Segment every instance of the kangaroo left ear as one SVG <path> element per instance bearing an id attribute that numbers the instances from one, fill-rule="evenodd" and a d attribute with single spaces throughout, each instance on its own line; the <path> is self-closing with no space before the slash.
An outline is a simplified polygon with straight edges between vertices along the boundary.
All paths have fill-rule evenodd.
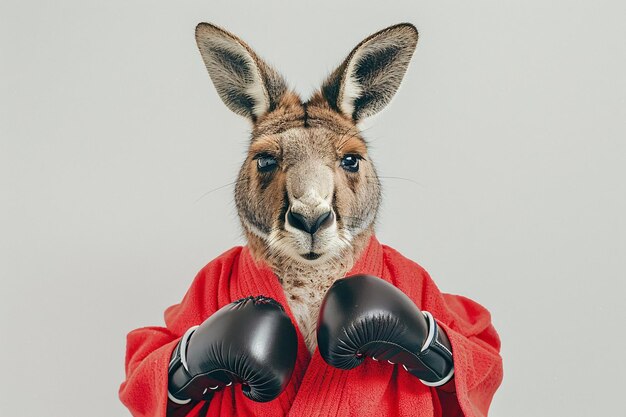
<path id="1" fill-rule="evenodd" d="M 332 108 L 351 118 L 356 122 L 375 114 L 384 108 L 390 101 L 395 94 L 404 76 L 418 41 L 418 31 L 412 24 L 404 23 L 386 28 L 368 37 L 355 47 L 345 60 L 328 78 L 322 86 L 321 93 Z"/>
<path id="2" fill-rule="evenodd" d="M 286 84 L 282 77 L 270 66 L 266 63 L 243 41 L 231 33 L 214 25 L 207 23 L 199 23 L 196 28 L 196 41 L 206 67 L 215 87 L 223 102 L 234 112 L 248 118 L 254 122 L 260 117 L 275 109 L 281 98 L 287 90 Z"/>

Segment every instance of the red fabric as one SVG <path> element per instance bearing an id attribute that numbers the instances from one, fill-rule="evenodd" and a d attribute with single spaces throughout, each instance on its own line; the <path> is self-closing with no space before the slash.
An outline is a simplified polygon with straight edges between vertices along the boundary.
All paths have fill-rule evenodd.
<path id="1" fill-rule="evenodd" d="M 502 379 L 503 371 L 499 353 L 500 342 L 486 309 L 465 297 L 441 293 L 425 270 L 390 247 L 382 245 L 373 237 L 367 248 L 348 275 L 365 273 L 381 277 L 398 287 L 413 300 L 420 309 L 430 311 L 450 339 L 455 361 L 454 393 L 447 393 L 439 389 L 427 387 L 400 367 L 370 360 L 350 371 L 337 370 L 327 365 L 317 351 L 310 355 L 298 330 L 298 355 L 293 375 L 285 391 L 275 400 L 265 403 L 256 403 L 244 397 L 239 386 L 218 392 L 208 404 L 201 403 L 172 410 L 171 405 L 168 415 L 167 370 L 171 353 L 179 339 L 189 327 L 199 324 L 221 307 L 237 299 L 251 295 L 267 295 L 280 302 L 295 323 L 282 288 L 275 275 L 266 265 L 255 263 L 246 247 L 235 247 L 212 261 L 199 272 L 181 303 L 168 308 L 165 313 L 165 327 L 144 327 L 130 332 L 127 339 L 126 378 L 119 390 L 120 398 L 134 416 L 169 417 L 174 415 L 222 417 L 262 416 L 333 417 L 391 416 L 450 417 L 454 416 L 477 417 L 486 416 L 492 398 Z"/>

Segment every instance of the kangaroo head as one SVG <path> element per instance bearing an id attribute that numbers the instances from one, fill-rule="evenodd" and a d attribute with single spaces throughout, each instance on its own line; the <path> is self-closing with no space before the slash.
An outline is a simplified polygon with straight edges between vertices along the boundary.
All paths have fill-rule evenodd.
<path id="1" fill-rule="evenodd" d="M 372 233 L 380 201 L 380 184 L 365 141 L 356 124 L 385 107 L 399 87 L 417 43 L 418 35 L 414 26 L 407 24 L 392 26 L 374 34 L 359 43 L 309 100 L 305 101 L 288 88 L 283 78 L 267 64 L 244 42 L 232 34 L 211 24 L 201 23 L 196 27 L 196 40 L 206 67 L 220 97 L 231 110 L 252 121 L 252 133 L 247 156 L 240 170 L 235 190 L 235 203 L 250 247 L 254 254 L 272 263 L 281 259 L 313 266 L 354 252 Z"/>

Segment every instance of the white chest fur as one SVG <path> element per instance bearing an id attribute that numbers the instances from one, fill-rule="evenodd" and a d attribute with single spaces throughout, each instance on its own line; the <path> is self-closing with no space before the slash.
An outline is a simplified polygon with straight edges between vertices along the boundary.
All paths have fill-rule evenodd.
<path id="1" fill-rule="evenodd" d="M 317 344 L 316 335 L 316 326 L 321 303 L 327 290 L 335 280 L 344 277 L 350 266 L 342 262 L 325 264 L 314 267 L 297 264 L 290 265 L 278 274 L 281 279 L 287 300 L 299 327 L 309 351 L 313 352 Z"/>

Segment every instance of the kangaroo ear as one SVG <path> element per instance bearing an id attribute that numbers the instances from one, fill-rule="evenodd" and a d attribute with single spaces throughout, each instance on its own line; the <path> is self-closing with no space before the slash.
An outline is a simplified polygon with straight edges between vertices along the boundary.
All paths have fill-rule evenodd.
<path id="1" fill-rule="evenodd" d="M 368 37 L 355 47 L 345 60 L 328 78 L 323 85 L 321 91 L 323 96 L 333 109 L 342 113 L 357 122 L 378 112 L 386 106 L 395 94 L 404 76 L 418 41 L 418 33 L 414 25 L 403 23 L 386 28 Z"/>
<path id="2" fill-rule="evenodd" d="M 253 122 L 263 115 L 274 109 L 287 89 L 284 79 L 273 69 L 259 58 L 247 44 L 232 34 L 214 25 L 206 23 L 201 23 L 197 25 L 195 34 L 198 47 L 207 69 L 215 87 L 223 102 L 235 113 L 250 118 Z"/>

